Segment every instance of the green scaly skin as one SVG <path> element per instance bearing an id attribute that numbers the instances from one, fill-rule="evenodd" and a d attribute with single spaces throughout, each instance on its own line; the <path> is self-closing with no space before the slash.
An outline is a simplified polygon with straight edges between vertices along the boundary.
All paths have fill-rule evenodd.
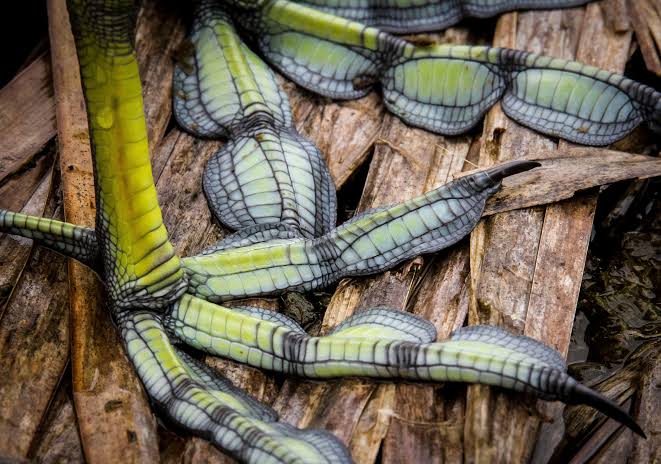
<path id="1" fill-rule="evenodd" d="M 212 277 L 244 273 L 228 293 L 262 294 L 272 292 L 298 275 L 301 279 L 318 269 L 320 277 L 305 285 L 322 285 L 342 276 L 377 272 L 409 257 L 447 247 L 469 233 L 480 217 L 486 198 L 497 190 L 503 177 L 536 167 L 536 163 L 516 162 L 466 177 L 403 204 L 372 211 L 317 239 L 279 238 L 254 245 L 254 235 L 241 233 L 200 257 L 181 260 L 174 253 L 163 224 L 151 173 L 139 77 L 131 39 L 133 2 L 126 0 L 69 0 L 69 9 L 74 27 L 87 106 L 94 159 L 97 200 L 97 228 L 93 231 L 66 223 L 1 212 L 1 230 L 38 239 L 49 248 L 96 265 L 108 292 L 109 308 L 121 334 L 127 352 L 150 397 L 174 420 L 244 462 L 350 462 L 350 457 L 339 441 L 325 431 L 303 430 L 278 422 L 274 413 L 173 346 L 171 336 L 190 345 L 266 369 L 318 378 L 353 375 L 435 381 L 469 381 L 534 392 L 547 398 L 589 403 L 642 434 L 635 422 L 616 405 L 568 377 L 559 355 L 536 341 L 489 327 L 464 328 L 447 341 L 435 343 L 436 333 L 429 323 L 402 312 L 379 308 L 357 313 L 325 337 L 309 337 L 297 324 L 281 315 L 254 308 L 229 309 L 194 296 L 226 299 L 225 289 L 205 296 L 201 282 L 210 290 Z M 253 279 L 266 286 L 247 290 L 243 284 Z"/>
<path id="2" fill-rule="evenodd" d="M 468 17 L 483 18 L 491 17 L 505 12 L 523 9 L 548 9 L 567 8 L 586 4 L 589 0 L 427 0 L 423 1 L 401 0 L 295 0 L 295 2 L 315 8 L 325 12 L 366 24 L 390 32 L 403 34 L 430 31 L 436 31 L 447 28 Z"/>
<path id="3" fill-rule="evenodd" d="M 619 75 L 574 62 L 509 49 L 458 45 L 415 45 L 377 29 L 286 0 L 227 1 L 237 5 L 234 20 L 246 30 L 263 57 L 291 80 L 312 91 L 332 98 L 351 99 L 366 95 L 374 84 L 380 85 L 387 108 L 408 123 L 440 134 L 453 135 L 466 132 L 480 122 L 487 110 L 500 99 L 504 112 L 511 118 L 542 133 L 586 145 L 607 145 L 622 138 L 644 121 L 656 132 L 661 131 L 661 94 L 649 87 Z"/>
<path id="4" fill-rule="evenodd" d="M 297 133 L 293 126 L 288 98 L 267 65 L 241 42 L 228 15 L 212 0 L 197 1 L 195 19 L 190 37 L 192 47 L 174 68 L 173 113 L 181 126 L 195 135 L 210 138 L 224 137 L 230 139 L 210 160 L 205 170 L 204 189 L 211 209 L 218 220 L 232 229 L 259 227 L 265 230 L 270 224 L 281 223 L 305 237 L 319 236 L 330 231 L 336 223 L 336 205 L 334 185 L 322 156 L 312 143 Z"/>

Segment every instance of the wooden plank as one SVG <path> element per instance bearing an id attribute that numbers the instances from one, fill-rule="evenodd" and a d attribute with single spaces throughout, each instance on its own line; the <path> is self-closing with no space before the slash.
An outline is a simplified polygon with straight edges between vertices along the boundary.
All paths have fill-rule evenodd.
<path id="1" fill-rule="evenodd" d="M 574 200 L 558 203 L 545 208 L 534 208 L 495 215 L 481 223 L 471 237 L 472 292 L 469 319 L 470 323 L 494 323 L 541 340 L 565 354 L 568 346 L 591 228 L 596 198 L 591 195 L 581 195 Z M 593 4 L 584 9 L 574 9 L 561 12 L 536 12 L 505 16 L 499 21 L 496 37 L 496 44 L 568 58 L 574 58 L 612 70 L 624 67 L 621 50 L 628 50 L 630 33 L 607 32 L 599 4 Z M 530 458 L 541 417 L 539 412 L 531 414 L 532 401 L 514 400 L 514 395 L 502 393 L 480 386 L 470 386 L 468 397 L 466 427 L 465 459 L 479 461 L 487 460 L 522 462 Z M 508 121 L 497 108 L 490 112 L 485 124 L 483 148 L 479 164 L 486 166 L 509 159 L 533 156 L 539 150 L 556 150 L 557 146 L 553 141 Z M 561 150 L 569 145 L 560 142 Z"/>
<path id="2" fill-rule="evenodd" d="M 633 451 L 630 457 L 630 462 L 643 464 L 650 463 L 659 458 L 659 452 L 661 452 L 661 422 L 659 418 L 659 412 L 661 408 L 661 369 L 661 344 L 657 343 L 657 350 L 655 355 L 649 357 L 641 370 L 641 380 L 639 389 L 635 419 L 645 431 L 648 436 L 647 440 L 637 436 L 631 436 L 633 444 Z"/>
<path id="3" fill-rule="evenodd" d="M 434 385 L 419 385 L 397 384 L 389 427 L 381 449 L 383 463 L 418 462 L 461 462 L 463 453 L 463 429 L 465 402 L 465 386 L 456 384 Z M 433 323 L 437 329 L 439 340 L 447 338 L 452 331 L 462 326 L 468 311 L 468 282 L 469 274 L 468 243 L 464 241 L 452 248 L 430 257 L 407 309 Z"/>
<path id="4" fill-rule="evenodd" d="M 362 99 L 346 101 L 330 101 L 310 93 L 281 78 L 281 83 L 289 95 L 297 130 L 311 140 L 325 157 L 329 170 L 337 189 L 342 188 L 355 170 L 363 164 L 371 152 L 373 145 L 379 136 L 385 112 L 380 96 L 374 91 Z"/>
<path id="5" fill-rule="evenodd" d="M 71 463 L 84 463 L 84 458 L 80 441 L 73 402 L 70 396 L 70 382 L 63 382 L 60 386 L 42 426 L 42 434 L 38 439 L 38 443 L 34 443 L 29 458 L 42 464 Z"/>
<path id="6" fill-rule="evenodd" d="M 67 285 L 64 257 L 41 248 L 36 248 L 30 258 L 8 301 L 0 321 L 0 372 L 0 436 L 12 438 L 7 440 L 0 440 L 0 455 L 15 458 L 26 458 L 32 442 L 67 363 L 69 348 Z M 50 190 L 49 200 L 44 215 L 48 217 L 62 218 L 56 213 L 58 190 L 55 184 Z"/>
<path id="7" fill-rule="evenodd" d="M 487 216 L 512 210 L 548 204 L 573 198 L 590 189 L 600 186 L 630 179 L 644 179 L 661 175 L 661 162 L 660 158 L 609 150 L 584 147 L 556 151 L 536 153 L 535 158 L 542 161 L 542 166 L 532 171 L 504 179 L 502 189 L 488 200 L 483 214 Z M 542 160 L 547 156 L 557 156 L 559 157 Z"/>
<path id="8" fill-rule="evenodd" d="M 661 48 L 661 6 L 656 1 L 656 5 L 650 0 L 637 0 L 629 3 L 630 17 L 644 61 L 648 70 L 658 76 L 661 76 L 661 58 L 658 53 Z"/>
<path id="9" fill-rule="evenodd" d="M 55 109 L 51 76 L 50 55 L 46 52 L 41 54 L 0 91 L 0 182 L 10 175 L 23 170 L 56 134 Z"/>

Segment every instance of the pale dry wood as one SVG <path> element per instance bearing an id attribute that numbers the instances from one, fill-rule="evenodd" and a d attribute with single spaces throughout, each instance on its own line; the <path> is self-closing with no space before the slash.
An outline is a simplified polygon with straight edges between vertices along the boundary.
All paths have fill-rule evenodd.
<path id="1" fill-rule="evenodd" d="M 633 448 L 630 461 L 639 464 L 655 462 L 661 455 L 661 422 L 658 417 L 661 410 L 661 350 L 657 350 L 657 352 L 648 357 L 648 361 L 641 371 L 641 380 L 636 401 L 636 412 L 635 417 L 637 421 L 646 432 L 648 438 L 645 440 L 637 436 L 632 436 Z"/>
<path id="2" fill-rule="evenodd" d="M 647 441 L 634 439 L 633 433 L 622 425 L 611 419 L 607 419 L 601 414 L 586 406 L 567 406 L 565 413 L 568 425 L 566 434 L 555 449 L 549 462 L 553 464 L 567 462 L 597 462 L 601 463 L 656 462 L 647 456 L 658 457 L 658 440 L 649 433 Z M 643 400 L 644 390 L 649 388 L 650 375 L 654 376 L 654 370 L 658 367 L 661 351 L 661 342 L 658 337 L 653 337 L 648 341 L 643 343 L 629 356 L 623 366 L 606 377 L 585 381 L 589 386 L 620 403 L 627 409 L 634 400 L 638 405 L 636 419 L 649 427 L 652 434 L 658 427 L 658 411 L 641 409 L 637 399 Z M 647 391 L 653 403 L 645 406 L 652 406 L 659 401 L 658 385 Z M 621 436 L 626 438 L 623 446 L 617 447 Z M 635 394 L 640 384 L 644 387 L 639 395 Z M 636 450 L 633 446 L 644 446 Z"/>
<path id="3" fill-rule="evenodd" d="M 69 279 L 72 326 L 71 340 L 73 387 L 74 400 L 83 449 L 87 462 L 123 462 L 130 461 L 153 462 L 158 461 L 158 449 L 154 418 L 139 381 L 125 356 L 117 333 L 104 306 L 102 287 L 90 270 L 70 259 L 69 266 Z M 55 91 L 65 214 L 68 221 L 89 226 L 94 226 L 95 209 L 93 173 L 86 116 L 74 43 L 64 0 L 49 0 L 48 5 L 50 36 L 52 47 L 53 75 Z"/>
<path id="4" fill-rule="evenodd" d="M 48 53 L 42 53 L 9 83 L 0 90 L 0 182 L 3 182 L 5 178 L 24 169 L 56 134 L 55 112 L 51 74 L 50 58 Z"/>
<path id="5" fill-rule="evenodd" d="M 573 198 L 588 190 L 599 186 L 630 179 L 643 179 L 661 176 L 661 158 L 609 150 L 583 147 L 535 154 L 535 158 L 542 161 L 542 167 L 503 180 L 503 188 L 488 200 L 483 215 L 487 216 L 512 210 L 549 204 Z M 548 160 L 542 158 L 549 154 Z M 559 154 L 558 158 L 549 158 Z"/>
<path id="6" fill-rule="evenodd" d="M 629 0 L 602 0 L 601 5 L 607 22 L 610 29 L 616 32 L 623 32 L 630 31 L 632 26 L 631 25 L 628 6 Z"/>
<path id="7" fill-rule="evenodd" d="M 37 445 L 33 444 L 33 449 L 30 453 L 30 458 L 42 464 L 71 463 L 83 463 L 84 459 L 80 439 L 78 435 L 77 424 L 73 402 L 69 395 L 70 386 L 69 382 L 61 382 L 47 415 L 41 427 L 42 431 Z"/>
<path id="8" fill-rule="evenodd" d="M 26 458 L 33 440 L 66 365 L 69 351 L 68 340 L 68 317 L 67 284 L 64 258 L 54 253 L 41 248 L 35 248 L 10 296 L 0 321 L 0 373 L 0 436 L 12 438 L 0 441 L 0 455 L 13 458 Z M 59 193 L 56 185 L 52 186 L 44 216 L 62 218 L 56 211 L 57 207 L 56 200 Z"/>
<path id="9" fill-rule="evenodd" d="M 629 3 L 630 17 L 642 55 L 648 70 L 661 77 L 661 58 L 659 54 L 661 49 L 661 6 L 657 0 L 636 0 Z"/>
<path id="10" fill-rule="evenodd" d="M 543 208 L 535 208 L 499 214 L 482 222 L 471 237 L 472 292 L 469 319 L 470 323 L 495 323 L 541 340 L 565 354 L 568 346 L 595 206 L 595 197 L 589 194 Z M 619 50 L 627 50 L 631 33 L 616 33 L 606 29 L 599 4 L 593 4 L 583 9 L 575 9 L 562 12 L 537 12 L 514 15 L 502 17 L 496 39 L 498 44 L 582 61 L 608 69 L 622 71 L 626 58 Z M 495 392 L 485 387 L 473 386 L 469 388 L 465 458 L 479 462 L 490 461 L 524 462 L 530 457 L 541 414 L 534 411 L 532 402 L 514 401 L 513 396 Z M 506 120 L 496 107 L 486 120 L 484 135 L 486 141 L 480 160 L 482 167 L 504 160 L 533 156 L 540 150 L 556 150 L 557 146 L 553 141 Z M 544 406 L 546 413 L 553 412 L 553 407 Z M 560 143 L 561 150 L 568 144 Z"/>

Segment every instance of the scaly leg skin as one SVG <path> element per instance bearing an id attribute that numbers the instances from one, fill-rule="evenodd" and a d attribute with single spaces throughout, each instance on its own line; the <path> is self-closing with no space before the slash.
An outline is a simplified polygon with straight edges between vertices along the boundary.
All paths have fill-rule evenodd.
<path id="1" fill-rule="evenodd" d="M 228 15 L 213 0 L 198 1 L 188 52 L 175 67 L 173 101 L 174 114 L 180 125 L 193 134 L 204 137 L 224 137 L 230 140 L 210 160 L 204 173 L 204 190 L 215 217 L 228 228 L 237 229 L 273 223 L 282 223 L 306 237 L 320 236 L 333 229 L 336 219 L 336 202 L 334 185 L 322 156 L 314 145 L 296 132 L 293 126 L 288 98 L 267 65 L 241 42 Z"/>
<path id="2" fill-rule="evenodd" d="M 210 249 L 200 256 L 184 258 L 183 262 L 189 281 L 188 293 L 215 302 L 279 293 L 287 290 L 306 291 L 326 286 L 343 277 L 364 275 L 383 271 L 421 254 L 434 252 L 454 244 L 470 233 L 480 219 L 487 198 L 498 190 L 504 177 L 535 168 L 539 163 L 527 161 L 515 161 L 461 178 L 407 202 L 390 207 L 369 211 L 338 227 L 325 236 L 315 239 L 280 238 L 259 244 L 230 249 L 223 243 L 221 252 Z"/>
<path id="3" fill-rule="evenodd" d="M 16 235 L 32 239 L 41 245 L 45 247 L 77 260 L 91 268 L 96 267 L 99 257 L 96 237 L 94 229 L 83 227 L 60 221 L 21 214 L 0 209 L 0 232 Z"/>
<path id="4" fill-rule="evenodd" d="M 69 0 L 68 5 L 75 36 L 88 115 L 90 134 L 93 150 L 97 209 L 96 232 L 102 263 L 102 275 L 112 306 L 120 308 L 158 308 L 173 302 L 184 292 L 186 287 L 183 272 L 162 220 L 152 176 L 142 98 L 142 89 L 132 43 L 134 24 L 132 0 Z"/>
<path id="5" fill-rule="evenodd" d="M 423 1 L 401 0 L 293 0 L 297 3 L 309 6 L 325 12 L 376 27 L 388 32 L 405 34 L 429 31 L 436 31 L 450 27 L 467 17 L 486 18 L 510 11 L 522 9 L 546 9 L 567 8 L 586 4 L 589 0 L 427 0 Z"/>
<path id="6" fill-rule="evenodd" d="M 524 392 L 532 392 L 545 399 L 587 404 L 624 424 L 640 435 L 644 433 L 631 417 L 616 404 L 594 391 L 580 384 L 566 373 L 566 365 L 558 353 L 529 337 L 515 336 L 497 327 L 475 326 L 458 330 L 447 341 L 435 342 L 436 332 L 430 323 L 401 311 L 379 308 L 357 313 L 326 336 L 310 337 L 298 327 L 265 317 L 260 310 L 237 312 L 185 294 L 165 318 L 164 324 L 185 342 L 202 350 L 256 367 L 311 378 L 329 378 L 353 376 L 440 382 L 455 381 L 486 384 Z"/>
<path id="7" fill-rule="evenodd" d="M 204 365 L 172 346 L 157 315 L 145 311 L 120 313 L 117 318 L 117 323 L 128 353 L 150 397 L 160 407 L 166 410 L 170 418 L 176 423 L 209 440 L 242 462 L 261 463 L 279 462 L 284 463 L 304 462 L 327 463 L 350 463 L 351 459 L 342 443 L 330 433 L 318 430 L 300 430 L 286 423 L 278 422 L 276 413 L 247 395 Z"/>
<path id="8" fill-rule="evenodd" d="M 133 2 L 120 0 L 70 0 L 69 9 L 75 31 L 87 103 L 95 165 L 98 216 L 95 241 L 84 234 L 99 249 L 101 274 L 107 285 L 111 312 L 120 330 L 129 355 L 150 396 L 174 420 L 206 437 L 246 462 L 349 462 L 349 457 L 338 441 L 321 431 L 299 431 L 275 421 L 271 411 L 252 400 L 171 345 L 164 327 L 195 346 L 208 346 L 249 363 L 319 377 L 351 375 L 397 376 L 407 378 L 471 380 L 510 387 L 593 404 L 626 423 L 630 419 L 609 402 L 558 374 L 558 359 L 542 348 L 531 348 L 528 342 L 490 334 L 488 342 L 458 340 L 439 347 L 429 324 L 381 309 L 362 314 L 340 326 L 332 335 L 312 340 L 298 326 L 263 311 L 244 308 L 232 311 L 182 293 L 189 286 L 163 225 L 150 172 L 140 85 L 131 39 Z M 332 244 L 339 253 L 333 262 L 348 266 L 354 274 L 370 272 L 429 249 L 422 241 L 429 240 L 438 248 L 449 245 L 473 226 L 487 198 L 503 177 L 534 167 L 536 163 L 516 162 L 470 176 L 410 202 L 361 217 L 323 239 L 313 248 L 323 258 Z M 71 232 L 76 227 L 60 223 L 47 237 L 54 243 L 68 234 L 72 243 L 84 249 L 84 240 Z M 40 225 L 29 218 L 14 220 L 5 222 L 9 230 L 30 235 Z M 224 254 L 233 251 L 232 246 L 250 239 L 251 235 L 228 242 Z M 59 250 L 74 255 L 76 247 L 64 247 Z M 164 322 L 146 307 L 164 314 Z M 286 243 L 287 228 L 277 240 Z M 438 233 L 427 229 L 437 222 Z M 331 275 L 344 272 L 331 266 Z M 385 339 L 377 340 L 373 334 L 382 333 Z M 473 329 L 468 336 L 480 337 Z"/>
<path id="9" fill-rule="evenodd" d="M 121 333 L 127 352 L 151 398 L 175 421 L 208 438 L 215 444 L 240 459 L 249 462 L 351 462 L 344 447 L 328 433 L 317 431 L 302 431 L 274 421 L 274 414 L 172 347 L 157 315 L 143 308 L 164 311 L 180 298 L 187 285 L 183 270 L 164 227 L 151 172 L 140 81 L 132 42 L 134 2 L 127 0 L 70 0 L 68 4 L 76 40 L 87 107 L 94 158 L 97 201 L 96 242 L 100 252 L 100 265 L 110 301 L 110 309 Z"/>
<path id="10" fill-rule="evenodd" d="M 255 43 L 264 57 L 290 79 L 311 91 L 334 98 L 356 98 L 369 92 L 371 83 L 380 83 L 387 109 L 409 123 L 440 134 L 453 135 L 465 132 L 478 124 L 487 110 L 499 99 L 506 114 L 518 122 L 543 133 L 587 145 L 607 145 L 624 137 L 644 121 L 655 131 L 661 131 L 661 93 L 622 76 L 578 63 L 509 49 L 465 46 L 417 46 L 382 31 L 285 0 L 265 0 L 256 2 L 244 9 L 237 8 L 236 21 L 256 36 Z M 250 1 L 238 2 L 245 7 Z"/>

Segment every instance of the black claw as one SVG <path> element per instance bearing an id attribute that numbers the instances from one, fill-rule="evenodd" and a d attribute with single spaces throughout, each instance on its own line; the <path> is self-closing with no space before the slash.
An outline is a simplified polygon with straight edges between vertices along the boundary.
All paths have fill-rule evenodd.
<path id="1" fill-rule="evenodd" d="M 503 178 L 527 171 L 540 166 L 542 164 L 536 161 L 524 160 L 517 160 L 515 161 L 511 161 L 491 168 L 485 171 L 485 174 L 495 183 L 500 182 Z"/>
<path id="2" fill-rule="evenodd" d="M 647 438 L 644 432 L 631 416 L 616 403 L 597 392 L 581 384 L 575 384 L 572 402 L 581 403 L 593 407 L 607 416 L 616 420 L 624 425 L 643 438 Z"/>

